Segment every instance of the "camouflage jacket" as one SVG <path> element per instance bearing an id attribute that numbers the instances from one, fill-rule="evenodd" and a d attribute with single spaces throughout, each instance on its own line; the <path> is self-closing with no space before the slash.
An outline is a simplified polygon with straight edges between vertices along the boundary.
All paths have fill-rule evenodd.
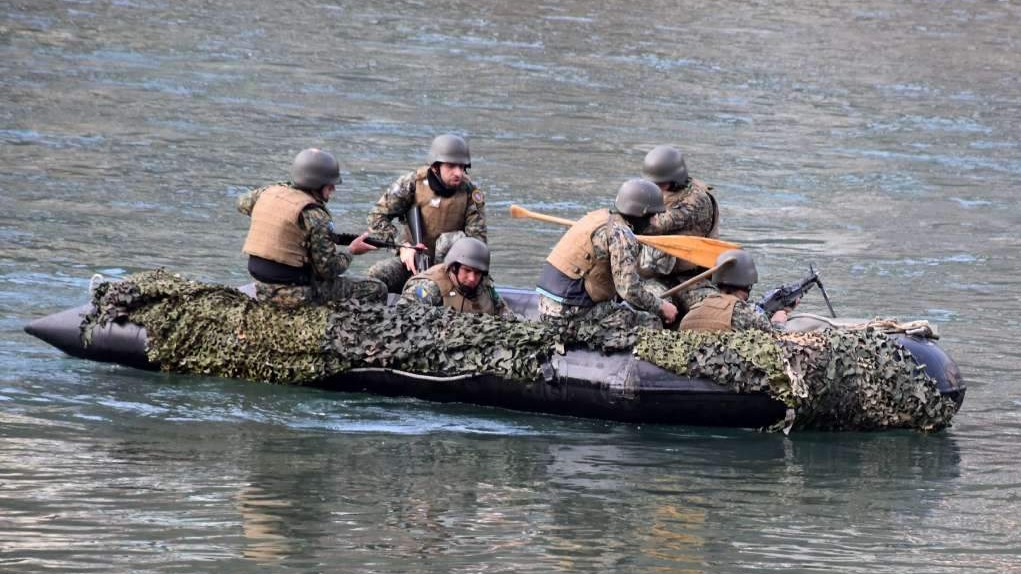
<path id="1" fill-rule="evenodd" d="M 412 171 L 397 179 L 376 203 L 368 215 L 368 229 L 374 237 L 389 241 L 396 241 L 399 236 L 398 230 L 392 222 L 394 217 L 402 217 L 415 203 L 416 171 Z M 482 197 L 480 192 L 476 193 L 477 187 L 466 178 L 463 186 L 469 195 L 464 231 L 467 236 L 474 237 L 486 242 L 487 236 L 484 202 L 478 199 Z"/>
<path id="2" fill-rule="evenodd" d="M 666 204 L 666 212 L 653 216 L 644 233 L 651 235 L 664 235 L 668 234 L 710 237 L 716 220 L 716 210 L 715 203 L 709 192 L 710 187 L 692 178 L 687 187 L 682 190 L 665 194 Z"/>
<path id="3" fill-rule="evenodd" d="M 756 329 L 767 332 L 772 332 L 774 328 L 770 321 L 763 312 L 756 308 L 754 304 L 746 301 L 737 301 L 734 307 L 731 322 L 732 329 L 735 331 L 742 331 L 752 329 Z"/>
<path id="4" fill-rule="evenodd" d="M 653 293 L 642 285 L 638 270 L 641 246 L 627 222 L 619 214 L 613 213 L 607 225 L 600 226 L 592 235 L 593 252 L 597 259 L 609 259 L 612 278 L 618 295 L 625 301 L 637 309 L 648 311 L 658 316 L 660 315 L 660 299 Z"/>
<path id="5" fill-rule="evenodd" d="M 444 306 L 443 297 L 440 286 L 434 281 L 422 276 L 415 276 L 406 283 L 397 305 L 419 304 L 429 306 Z M 497 292 L 491 278 L 487 275 L 479 289 L 487 291 L 495 306 L 495 315 L 507 318 L 516 317 L 515 313 L 511 310 Z"/>
<path id="6" fill-rule="evenodd" d="M 302 213 L 299 222 L 299 226 L 308 231 L 305 247 L 309 254 L 309 259 L 313 271 L 317 279 L 324 280 L 338 276 L 344 273 L 350 265 L 352 258 L 351 254 L 346 249 L 340 249 L 331 239 L 332 218 L 328 211 L 325 207 L 308 207 Z M 240 196 L 237 201 L 237 210 L 246 215 L 251 216 L 252 211 L 262 192 L 270 186 L 265 186 L 248 192 Z M 290 186 L 290 182 L 286 182 L 272 185 L 286 185 Z"/>

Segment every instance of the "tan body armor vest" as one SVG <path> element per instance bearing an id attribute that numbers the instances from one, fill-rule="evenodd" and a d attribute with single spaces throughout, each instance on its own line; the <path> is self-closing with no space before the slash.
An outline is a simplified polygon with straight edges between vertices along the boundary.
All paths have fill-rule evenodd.
<path id="1" fill-rule="evenodd" d="M 584 278 L 584 287 L 590 298 L 596 303 L 609 300 L 616 295 L 616 288 L 612 277 L 609 259 L 597 259 L 595 255 L 592 236 L 596 230 L 610 223 L 610 214 L 608 209 L 601 209 L 589 213 L 575 223 L 564 235 L 556 245 L 546 260 L 563 274 L 573 279 Z"/>
<path id="2" fill-rule="evenodd" d="M 465 190 L 467 183 L 462 184 L 461 188 L 452 197 L 444 197 L 436 194 L 428 184 L 428 166 L 417 169 L 416 178 L 415 195 L 414 199 L 420 210 L 423 229 L 423 243 L 428 247 L 430 255 L 435 256 L 435 244 L 440 235 L 447 232 L 464 230 L 466 221 L 466 214 L 469 198 L 469 194 Z M 405 228 L 404 241 L 412 242 L 410 229 Z"/>
<path id="3" fill-rule="evenodd" d="M 250 227 L 243 249 L 244 253 L 294 267 L 303 267 L 309 259 L 305 244 L 308 232 L 300 227 L 298 223 L 302 211 L 309 205 L 322 205 L 309 194 L 300 190 L 282 185 L 275 185 L 262 191 L 252 210 Z"/>
<path id="4" fill-rule="evenodd" d="M 443 305 L 460 312 L 496 315 L 496 305 L 490 295 L 489 289 L 484 285 L 480 285 L 477 296 L 473 299 L 468 299 L 458 292 L 454 283 L 450 278 L 443 263 L 433 266 L 419 276 L 429 279 L 438 285 L 443 299 Z"/>
<path id="5" fill-rule="evenodd" d="M 684 330 L 705 331 L 733 331 L 732 319 L 735 306 L 739 299 L 736 295 L 720 293 L 707 297 L 693 307 L 682 319 L 678 329 Z"/>

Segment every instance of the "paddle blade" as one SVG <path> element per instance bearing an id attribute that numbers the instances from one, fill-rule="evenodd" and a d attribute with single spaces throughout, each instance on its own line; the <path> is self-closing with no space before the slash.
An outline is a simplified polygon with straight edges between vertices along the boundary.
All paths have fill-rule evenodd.
<path id="1" fill-rule="evenodd" d="M 703 267 L 710 268 L 715 266 L 717 257 L 724 252 L 734 249 L 739 249 L 740 245 L 720 240 L 695 236 L 675 235 L 652 236 L 640 235 L 636 238 L 642 243 L 656 248 L 668 254 Z"/>

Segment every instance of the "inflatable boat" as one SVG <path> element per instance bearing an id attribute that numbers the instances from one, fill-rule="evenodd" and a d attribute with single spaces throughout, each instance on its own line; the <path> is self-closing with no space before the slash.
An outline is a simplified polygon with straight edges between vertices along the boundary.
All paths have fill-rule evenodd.
<path id="1" fill-rule="evenodd" d="M 765 392 L 737 392 L 705 378 L 680 376 L 626 352 L 606 353 L 582 349 L 570 349 L 562 354 L 553 354 L 543 367 L 541 379 L 525 384 L 486 374 L 464 374 L 446 377 L 420 374 L 385 368 L 353 368 L 337 376 L 303 382 L 308 385 L 338 391 L 409 397 L 441 402 L 460 402 L 525 411 L 629 422 L 753 428 L 767 427 L 783 420 L 788 407 Z M 80 325 L 92 306 L 87 304 L 34 320 L 24 328 L 30 334 L 74 357 L 148 370 L 160 370 L 160 366 L 147 358 L 147 334 L 145 328 L 132 323 L 111 323 L 92 329 L 90 345 L 84 344 Z M 939 393 L 961 406 L 966 389 L 956 364 L 932 339 L 903 334 L 892 335 L 935 383 Z M 500 293 L 515 312 L 529 320 L 537 318 L 537 297 L 532 291 L 501 287 Z M 793 317 L 788 330 L 811 331 L 833 326 L 833 322 L 810 316 Z M 242 291 L 252 296 L 254 286 L 241 287 Z"/>

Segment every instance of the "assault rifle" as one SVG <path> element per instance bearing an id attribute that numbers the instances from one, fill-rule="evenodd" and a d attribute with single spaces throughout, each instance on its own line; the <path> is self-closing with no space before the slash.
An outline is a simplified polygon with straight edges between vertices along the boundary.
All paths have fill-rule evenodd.
<path id="1" fill-rule="evenodd" d="M 360 236 L 359 234 L 349 233 L 338 233 L 334 231 L 333 223 L 330 221 L 329 228 L 330 238 L 336 245 L 348 245 Z M 379 248 L 389 248 L 396 249 L 403 246 L 393 242 L 383 240 L 370 236 L 365 239 L 366 244 Z"/>
<path id="2" fill-rule="evenodd" d="M 406 222 L 410 232 L 412 242 L 416 245 L 420 244 L 424 244 L 424 232 L 419 205 L 413 205 L 408 211 L 406 215 Z M 432 266 L 432 259 L 427 250 L 419 249 L 415 255 L 415 265 L 417 272 L 421 273 L 428 269 Z"/>
<path id="3" fill-rule="evenodd" d="M 811 289 L 813 285 L 817 285 L 823 297 L 832 316 L 836 319 L 836 315 L 817 272 L 810 264 L 810 273 L 804 278 L 797 282 L 787 285 L 783 285 L 765 294 L 756 306 L 763 310 L 769 318 L 776 312 L 786 307 L 793 307 L 800 299 L 806 293 Z"/>

